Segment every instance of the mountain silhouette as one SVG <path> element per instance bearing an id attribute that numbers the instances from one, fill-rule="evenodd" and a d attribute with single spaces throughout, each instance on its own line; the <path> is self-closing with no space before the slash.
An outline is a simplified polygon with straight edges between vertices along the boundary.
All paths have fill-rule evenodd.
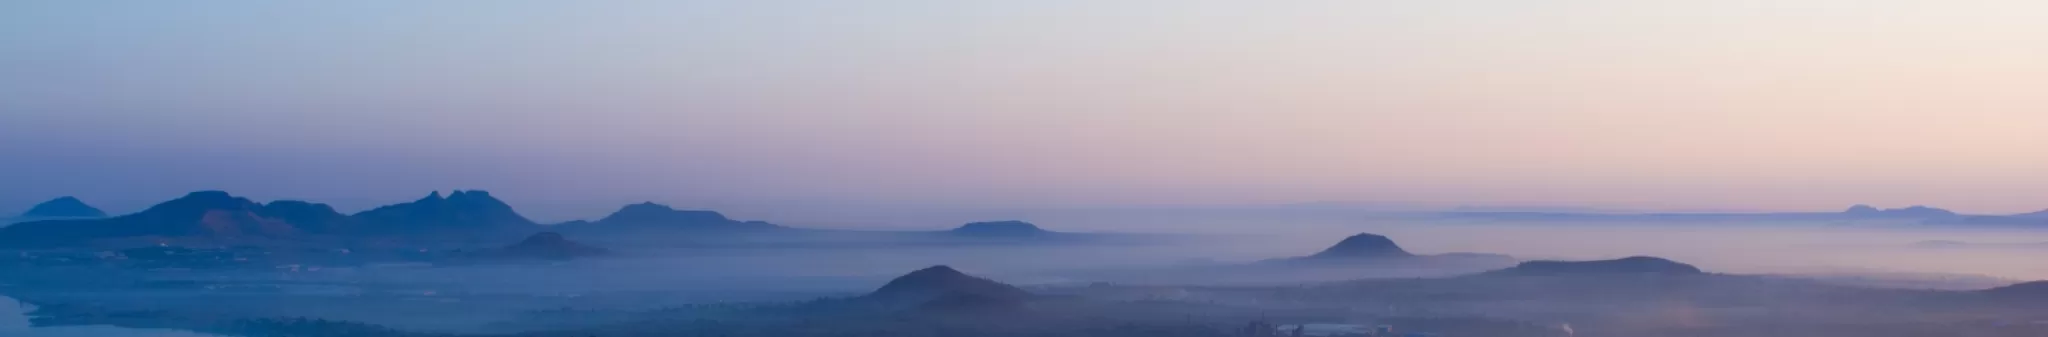
<path id="1" fill-rule="evenodd" d="M 2011 217 L 2034 219 L 2048 219 L 2048 210 L 2044 210 L 2040 211 L 2013 215 Z"/>
<path id="2" fill-rule="evenodd" d="M 2003 298 L 2013 299 L 2032 300 L 2036 301 L 2043 300 L 2048 300 L 2048 281 L 2035 281 L 2016 284 L 1984 290 L 1981 292 Z"/>
<path id="3" fill-rule="evenodd" d="M 1524 262 L 1514 267 L 1493 272 L 1497 274 L 1520 275 L 1585 275 L 1630 274 L 1683 275 L 1695 275 L 1704 274 L 1703 271 L 1691 265 L 1656 257 L 1639 256 L 1612 260 L 1584 261 L 1534 261 Z"/>
<path id="4" fill-rule="evenodd" d="M 1842 213 L 1850 215 L 1875 216 L 1883 214 L 1883 210 L 1882 210 L 1870 205 L 1859 204 L 1851 207 Z"/>
<path id="5" fill-rule="evenodd" d="M 560 260 L 607 255 L 609 251 L 605 249 L 583 245 L 569 240 L 559 233 L 549 232 L 540 232 L 529 236 L 520 242 L 502 248 L 489 254 L 493 257 Z"/>
<path id="6" fill-rule="evenodd" d="M 442 233 L 523 231 L 536 229 L 538 225 L 517 213 L 512 207 L 480 190 L 463 191 L 457 190 L 443 198 L 438 191 L 416 201 L 384 206 L 355 214 L 350 218 L 366 227 L 366 231 L 382 233 Z"/>
<path id="7" fill-rule="evenodd" d="M 722 231 L 764 230 L 780 229 L 783 227 L 764 222 L 732 220 L 717 212 L 711 211 L 677 210 L 665 205 L 647 202 L 625 206 L 611 214 L 595 222 L 567 223 L 560 225 L 565 228 L 571 228 L 587 230 L 598 229 L 666 229 Z"/>
<path id="8" fill-rule="evenodd" d="M 1904 208 L 1888 209 L 1880 209 L 1867 205 L 1856 205 L 1843 212 L 1843 215 L 1858 217 L 1912 218 L 1945 218 L 1959 216 L 1955 212 L 1939 208 L 1917 205 Z"/>
<path id="9" fill-rule="evenodd" d="M 1466 273 L 1493 270 L 1514 265 L 1518 260 L 1508 255 L 1480 253 L 1450 253 L 1426 255 L 1414 254 L 1405 250 L 1388 237 L 1370 233 L 1360 233 L 1348 237 L 1329 247 L 1312 255 L 1259 261 L 1255 266 L 1290 268 L 1308 268 L 1314 273 L 1326 272 L 1331 268 L 1350 271 L 1368 271 L 1378 273 L 1421 272 L 1427 273 L 1444 272 Z"/>
<path id="10" fill-rule="evenodd" d="M 980 222 L 968 223 L 947 232 L 954 235 L 980 237 L 1033 237 L 1054 234 L 1056 233 L 1044 230 L 1031 223 L 1020 221 L 992 221 L 988 222 Z"/>
<path id="11" fill-rule="evenodd" d="M 926 309 L 994 309 L 1019 307 L 1034 295 L 1017 287 L 987 279 L 968 275 L 947 266 L 940 265 L 914 271 L 894 279 L 863 298 L 895 305 L 908 305 Z"/>
<path id="12" fill-rule="evenodd" d="M 1401 248 L 1392 240 L 1384 236 L 1367 233 L 1361 233 L 1346 238 L 1335 245 L 1308 257 L 1312 259 L 1364 259 L 1387 258 L 1403 258 L 1416 256 Z"/>
<path id="13" fill-rule="evenodd" d="M 342 217 L 324 205 L 292 201 L 281 201 L 264 205 L 220 191 L 200 191 L 156 205 L 141 212 L 111 218 L 79 220 L 57 220 L 23 223 L 0 229 L 0 244 L 19 246 L 56 246 L 88 243 L 95 240 L 142 237 L 189 238 L 216 240 L 257 239 L 288 239 L 302 236 L 308 232 L 292 221 L 305 221 L 310 229 L 333 225 Z"/>
<path id="14" fill-rule="evenodd" d="M 350 230 L 352 220 L 347 216 L 338 212 L 329 205 L 295 200 L 277 200 L 264 205 L 264 214 L 283 220 L 308 233 L 338 233 Z"/>
<path id="15" fill-rule="evenodd" d="M 106 213 L 85 203 L 75 197 L 64 196 L 35 205 L 20 216 L 24 218 L 94 218 L 107 217 Z"/>

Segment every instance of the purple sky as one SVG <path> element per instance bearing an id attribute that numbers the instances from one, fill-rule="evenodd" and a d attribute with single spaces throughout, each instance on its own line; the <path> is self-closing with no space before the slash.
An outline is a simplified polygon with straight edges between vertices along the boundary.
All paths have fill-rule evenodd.
<path id="1" fill-rule="evenodd" d="M 355 207 L 409 200 L 436 189 L 479 188 L 516 202 L 585 211 L 647 199 L 700 208 L 736 204 L 893 204 L 943 207 L 1252 204 L 1334 201 L 1431 205 L 1531 205 L 1645 209 L 1820 210 L 1864 202 L 1888 207 L 1927 204 L 1983 213 L 2024 212 L 2048 207 L 2048 39 L 2047 6 L 2034 1 L 1652 1 L 1264 2 L 1175 0 L 1104 3 L 1091 1 L 865 1 L 588 3 L 537 1 L 214 2 L 101 5 L 69 1 L 0 3 L 0 204 L 0 213 L 63 194 L 130 209 L 199 189 L 221 189 L 262 199 L 303 198 Z"/>

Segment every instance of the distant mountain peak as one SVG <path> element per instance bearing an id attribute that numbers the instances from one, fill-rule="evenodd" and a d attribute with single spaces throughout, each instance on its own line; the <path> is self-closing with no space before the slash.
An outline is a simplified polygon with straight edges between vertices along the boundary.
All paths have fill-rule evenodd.
<path id="1" fill-rule="evenodd" d="M 389 205 L 358 213 L 352 216 L 367 225 L 374 225 L 383 230 L 405 230 L 465 228 L 518 228 L 523 230 L 536 224 L 520 215 L 509 205 L 480 190 L 456 190 L 443 197 L 437 190 L 426 197 L 413 202 Z"/>
<path id="2" fill-rule="evenodd" d="M 92 243 L 97 240 L 144 237 L 186 238 L 208 240 L 235 240 L 255 238 L 295 238 L 304 233 L 294 222 L 306 219 L 335 219 L 338 215 L 323 217 L 316 213 L 325 206 L 294 208 L 299 204 L 275 203 L 273 208 L 221 191 L 199 191 L 154 205 L 143 211 L 112 218 L 84 220 L 31 222 L 0 228 L 0 239 L 10 245 L 31 246 L 56 246 Z"/>
<path id="3" fill-rule="evenodd" d="M 1853 216 L 1876 217 L 1919 218 L 1937 218 L 1958 216 L 1958 213 L 1944 209 L 1920 205 L 1915 205 L 1903 208 L 1881 209 L 1867 205 L 1855 205 L 1842 213 Z"/>
<path id="4" fill-rule="evenodd" d="M 938 265 L 914 271 L 894 279 L 867 296 L 873 299 L 900 302 L 924 302 L 945 298 L 1005 301 L 1021 301 L 1031 296 L 1028 292 L 1010 285 L 966 274 L 945 265 Z"/>
<path id="5" fill-rule="evenodd" d="M 210 190 L 191 192 L 182 197 L 161 203 L 150 208 L 136 215 L 147 215 L 164 213 L 210 209 L 251 209 L 256 208 L 260 205 L 248 199 L 234 196 L 226 191 Z"/>
<path id="6" fill-rule="evenodd" d="M 666 211 L 674 211 L 672 207 L 666 205 L 655 203 L 650 201 L 628 205 L 622 208 L 622 211 L 631 210 L 643 210 Z"/>
<path id="7" fill-rule="evenodd" d="M 453 190 L 447 198 L 450 200 L 466 199 L 489 200 L 496 200 L 489 193 L 488 191 L 480 190 Z"/>
<path id="8" fill-rule="evenodd" d="M 21 216 L 25 217 L 106 217 L 106 213 L 99 209 L 95 208 L 72 196 L 64 196 L 41 203 L 34 206 Z"/>
<path id="9" fill-rule="evenodd" d="M 644 202 L 625 206 L 597 222 L 607 224 L 656 225 L 654 224 L 694 225 L 732 223 L 732 220 L 717 212 L 711 211 L 690 211 L 678 210 L 666 205 L 650 202 Z"/>
<path id="10" fill-rule="evenodd" d="M 1905 214 L 1918 215 L 1931 215 L 1950 216 L 1957 215 L 1957 213 L 1944 209 L 1920 205 L 1914 205 L 1903 209 L 1891 210 L 1892 211 L 1900 212 Z"/>
<path id="11" fill-rule="evenodd" d="M 1042 235 L 1053 233 L 1042 229 L 1031 223 L 1022 221 L 1010 220 L 1006 221 L 993 221 L 968 223 L 949 231 L 952 233 L 965 235 L 1002 237 Z"/>
<path id="12" fill-rule="evenodd" d="M 1646 274 L 1669 275 L 1691 275 L 1704 274 L 1703 270 L 1691 265 L 1657 257 L 1636 256 L 1611 260 L 1583 261 L 1529 261 L 1501 271 L 1509 274 L 1530 275 L 1578 275 L 1601 274 Z"/>
<path id="13" fill-rule="evenodd" d="M 219 190 L 203 190 L 191 192 L 178 199 L 203 200 L 215 200 L 242 199 L 234 196 L 231 193 Z"/>
<path id="14" fill-rule="evenodd" d="M 550 259 L 569 259 L 604 255 L 609 254 L 609 250 L 588 246 L 568 240 L 565 236 L 554 232 L 539 232 L 531 235 L 519 242 L 499 250 L 499 254 L 505 257 Z"/>
<path id="15" fill-rule="evenodd" d="M 343 224 L 348 220 L 347 216 L 338 212 L 332 207 L 326 204 L 295 200 L 276 200 L 261 206 L 262 214 L 281 219 L 306 231 L 318 233 L 328 233 L 346 229 Z"/>
<path id="16" fill-rule="evenodd" d="M 1415 256 L 1400 247 L 1392 240 L 1384 236 L 1368 233 L 1361 233 L 1346 238 L 1335 245 L 1323 251 L 1311 256 L 1311 258 L 1323 259 L 1340 258 L 1373 258 L 1410 257 Z"/>
<path id="17" fill-rule="evenodd" d="M 972 277 L 947 265 L 935 265 L 933 266 L 917 270 L 902 276 L 898 279 L 930 279 L 953 278 L 965 278 Z"/>
<path id="18" fill-rule="evenodd" d="M 770 223 L 755 221 L 739 221 L 733 220 L 718 212 L 701 210 L 679 210 L 666 205 L 652 202 L 644 202 L 622 206 L 616 211 L 594 222 L 579 222 L 563 224 L 562 230 L 569 232 L 602 235 L 608 231 L 623 231 L 610 234 L 631 233 L 648 230 L 661 231 L 731 232 L 773 231 L 787 228 Z"/>

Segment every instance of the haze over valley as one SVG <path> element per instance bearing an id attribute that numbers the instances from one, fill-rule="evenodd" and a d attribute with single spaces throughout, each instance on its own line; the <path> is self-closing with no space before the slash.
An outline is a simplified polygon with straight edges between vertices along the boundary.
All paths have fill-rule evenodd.
<path id="1" fill-rule="evenodd" d="M 2048 337 L 2048 174 L 2048 2 L 2015 0 L 1529 1 L 1078 1 L 636 1 L 0 1 L 0 337 L 1810 337 Z"/>
<path id="2" fill-rule="evenodd" d="M 2048 275 L 2036 258 L 2048 249 L 2024 242 L 2048 242 L 2047 225 L 1959 220 L 1990 217 L 1935 212 L 1897 213 L 1856 208 L 1838 212 L 1660 214 L 1390 211 L 1346 208 L 1209 210 L 1060 210 L 1029 214 L 1033 222 L 991 219 L 931 230 L 827 228 L 730 218 L 715 211 L 681 210 L 654 202 L 627 204 L 609 215 L 553 224 L 537 224 L 488 192 L 464 189 L 344 215 L 321 203 L 287 200 L 259 202 L 217 191 L 195 192 L 132 214 L 95 216 L 79 198 L 58 198 L 32 209 L 74 209 L 64 217 L 24 213 L 27 221 L 0 228 L 8 275 L 0 292 L 34 309 L 17 314 L 38 326 L 107 326 L 220 334 L 277 335 L 332 331 L 347 335 L 536 335 L 597 333 L 630 336 L 672 331 L 703 333 L 804 333 L 776 322 L 797 318 L 831 331 L 867 329 L 912 334 L 1096 334 L 1233 335 L 1232 322 L 1272 320 L 1323 324 L 1384 323 L 1477 335 L 1561 335 L 1558 322 L 1570 322 L 1578 333 L 1680 333 L 1726 335 L 1755 332 L 1738 326 L 1765 324 L 1814 333 L 1951 330 L 1983 325 L 1985 337 L 2039 332 L 2032 282 Z M 917 269 L 904 278 L 936 277 L 934 288 L 1001 279 L 1006 295 L 933 293 L 913 300 L 868 301 L 907 281 L 891 279 Z M 1642 316 L 1611 308 L 1634 305 L 1695 312 L 1693 318 Z M 1919 315 L 1916 310 L 1976 313 L 1904 323 L 1876 320 L 1881 315 Z M 1083 318 L 1103 321 L 1056 332 L 1022 326 Z M 1823 314 L 1848 305 L 1883 306 L 1901 311 L 1850 315 Z M 913 321 L 876 325 L 856 317 L 893 314 Z M 1877 303 L 1839 304 L 1832 296 L 1857 296 Z M 1750 310 L 1800 313 L 1756 317 Z"/>

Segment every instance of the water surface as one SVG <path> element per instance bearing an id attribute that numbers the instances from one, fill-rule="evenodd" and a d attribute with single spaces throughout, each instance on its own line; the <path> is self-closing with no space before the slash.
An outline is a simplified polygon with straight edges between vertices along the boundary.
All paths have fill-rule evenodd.
<path id="1" fill-rule="evenodd" d="M 38 327 L 32 325 L 28 314 L 34 310 L 35 306 L 4 296 L 0 296 L 0 336 L 13 337 L 221 337 L 216 335 L 165 329 L 139 329 L 102 325 L 80 326 Z"/>

